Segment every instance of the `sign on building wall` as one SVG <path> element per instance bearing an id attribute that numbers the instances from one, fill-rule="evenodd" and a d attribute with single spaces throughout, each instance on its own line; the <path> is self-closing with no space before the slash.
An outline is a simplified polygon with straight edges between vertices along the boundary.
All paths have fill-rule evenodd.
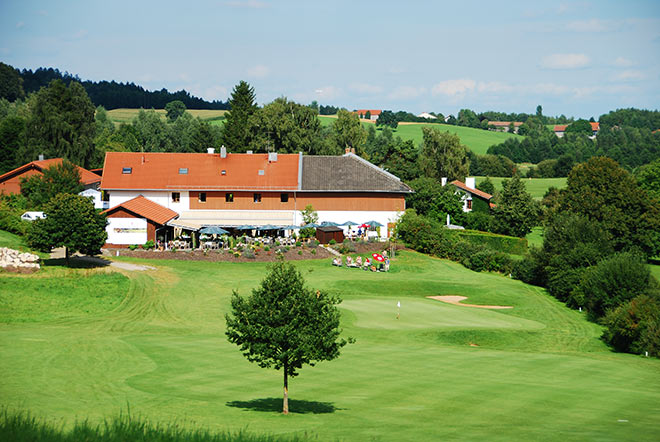
<path id="1" fill-rule="evenodd" d="M 147 240 L 147 220 L 143 218 L 107 218 L 109 223 L 106 227 L 108 238 L 107 242 L 110 244 L 121 244 L 125 245 L 138 244 L 144 244 Z"/>

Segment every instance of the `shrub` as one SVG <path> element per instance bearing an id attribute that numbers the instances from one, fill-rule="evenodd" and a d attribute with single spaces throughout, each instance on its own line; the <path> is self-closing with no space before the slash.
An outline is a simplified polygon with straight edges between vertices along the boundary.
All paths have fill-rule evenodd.
<path id="1" fill-rule="evenodd" d="M 613 255 L 601 261 L 595 266 L 588 268 L 572 296 L 576 302 L 584 302 L 592 319 L 604 316 L 608 310 L 613 309 L 642 294 L 647 293 L 649 289 L 657 289 L 657 282 L 652 276 L 644 258 L 637 254 L 630 252 L 622 252 Z"/>
<path id="2" fill-rule="evenodd" d="M 464 224 L 464 228 L 479 231 L 486 232 L 490 231 L 492 216 L 487 213 L 478 211 L 468 212 L 465 216 Z"/>
<path id="3" fill-rule="evenodd" d="M 270 247 L 267 245 L 265 246 L 264 247 L 264 251 L 266 251 L 266 252 L 270 251 Z"/>
<path id="4" fill-rule="evenodd" d="M 275 246 L 280 246 L 281 244 L 279 240 L 275 241 Z"/>
<path id="5" fill-rule="evenodd" d="M 309 252 L 313 255 L 316 255 L 317 251 L 316 253 L 316 250 L 313 249 Z"/>
<path id="6" fill-rule="evenodd" d="M 603 334 L 602 339 L 617 351 L 641 354 L 648 351 L 651 356 L 660 357 L 660 302 L 657 293 L 653 295 L 640 295 L 612 310 L 607 313 L 601 322 L 606 328 Z"/>
<path id="7" fill-rule="evenodd" d="M 330 245 L 336 245 L 337 243 L 338 242 L 334 239 L 331 239 L 329 242 Z"/>
<path id="8" fill-rule="evenodd" d="M 528 244 L 526 238 L 521 238 L 478 231 L 466 230 L 455 230 L 451 232 L 462 240 L 474 243 L 485 245 L 494 250 L 507 253 L 522 255 L 526 253 L 528 248 Z"/>
<path id="9" fill-rule="evenodd" d="M 314 239 L 308 243 L 308 247 L 313 248 L 315 248 L 319 246 L 320 242 L 318 240 Z"/>
<path id="10" fill-rule="evenodd" d="M 542 286 L 545 284 L 546 279 L 543 265 L 538 256 L 540 252 L 539 248 L 532 247 L 529 254 L 526 255 L 522 260 L 518 261 L 513 264 L 512 275 L 514 278 L 522 281 L 528 284 L 532 284 Z"/>
<path id="11" fill-rule="evenodd" d="M 249 248 L 245 248 L 243 252 L 243 256 L 249 259 L 257 259 L 253 250 Z"/>
<path id="12" fill-rule="evenodd" d="M 286 246 L 285 245 L 284 250 L 288 252 L 290 250 L 290 246 Z"/>
<path id="13" fill-rule="evenodd" d="M 301 251 L 300 249 L 298 252 L 298 255 L 302 255 L 303 253 L 302 249 Z"/>
<path id="14" fill-rule="evenodd" d="M 132 244 L 128 246 L 129 250 L 133 251 L 137 250 L 139 246 L 135 244 Z"/>
<path id="15" fill-rule="evenodd" d="M 150 240 L 141 246 L 141 247 L 146 250 L 150 250 L 155 248 L 155 244 L 153 240 Z"/>

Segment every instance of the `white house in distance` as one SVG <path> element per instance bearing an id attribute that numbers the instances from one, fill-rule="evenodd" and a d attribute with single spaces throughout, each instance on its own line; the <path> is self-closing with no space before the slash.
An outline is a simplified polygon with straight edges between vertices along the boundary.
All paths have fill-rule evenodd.
<path id="1" fill-rule="evenodd" d="M 96 209 L 109 209 L 109 201 L 103 201 L 102 192 L 98 190 L 93 188 L 88 188 L 90 189 L 86 189 L 79 193 L 79 195 L 84 196 L 90 198 L 93 202 Z"/>
<path id="2" fill-rule="evenodd" d="M 227 153 L 223 148 L 218 155 L 210 148 L 208 153 L 140 153 L 110 152 L 106 154 L 101 188 L 109 196 L 108 228 L 114 232 L 135 232 L 129 229 L 147 229 L 147 240 L 155 240 L 168 235 L 171 228 L 195 231 L 207 226 L 217 226 L 227 229 L 235 229 L 247 226 L 299 226 L 303 224 L 301 211 L 310 204 L 318 213 L 320 222 L 344 223 L 350 221 L 358 225 L 373 220 L 384 226 L 379 230 L 381 238 L 387 237 L 393 224 L 405 209 L 405 196 L 412 190 L 396 177 L 350 152 L 342 156 L 311 156 L 299 154 L 276 154 Z M 138 226 L 128 226 L 127 218 L 146 219 Z M 113 244 L 135 244 L 123 240 L 117 234 L 113 234 Z"/>
<path id="3" fill-rule="evenodd" d="M 369 110 L 365 109 L 360 109 L 355 111 L 360 119 L 366 119 L 367 117 L 367 112 L 369 113 L 369 117 L 370 121 L 377 121 L 379 116 L 382 112 L 382 110 L 372 109 Z"/>
<path id="4" fill-rule="evenodd" d="M 417 115 L 417 117 L 432 120 L 437 119 L 437 117 L 427 112 L 422 112 L 421 114 Z"/>
<path id="5" fill-rule="evenodd" d="M 449 183 L 449 184 L 454 186 L 461 195 L 461 198 L 463 202 L 463 212 L 470 212 L 474 210 L 488 212 L 491 208 L 495 207 L 495 204 L 491 202 L 493 196 L 476 188 L 476 181 L 475 177 L 466 177 L 465 182 L 455 180 Z M 447 184 L 447 178 L 442 178 L 441 182 L 443 186 Z"/>

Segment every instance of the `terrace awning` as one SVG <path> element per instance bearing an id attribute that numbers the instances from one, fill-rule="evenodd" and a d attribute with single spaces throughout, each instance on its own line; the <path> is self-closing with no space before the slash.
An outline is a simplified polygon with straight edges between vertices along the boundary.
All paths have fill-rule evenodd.
<path id="1" fill-rule="evenodd" d="M 198 230 L 203 227 L 212 225 L 222 227 L 226 229 L 249 225 L 259 229 L 260 226 L 271 225 L 280 226 L 293 224 L 295 213 L 292 211 L 271 211 L 223 210 L 195 210 L 195 211 L 183 211 L 178 218 L 169 222 L 170 225 L 192 230 Z"/>

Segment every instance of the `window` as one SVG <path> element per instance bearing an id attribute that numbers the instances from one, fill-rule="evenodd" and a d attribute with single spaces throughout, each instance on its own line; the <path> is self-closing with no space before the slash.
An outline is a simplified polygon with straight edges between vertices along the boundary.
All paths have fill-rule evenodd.
<path id="1" fill-rule="evenodd" d="M 281 193 L 281 202 L 284 203 L 288 202 L 289 198 L 289 197 L 288 193 Z"/>
<path id="2" fill-rule="evenodd" d="M 122 172 L 122 174 L 132 174 L 132 167 L 123 167 Z"/>
<path id="3" fill-rule="evenodd" d="M 472 209 L 472 201 L 473 200 L 469 199 L 467 201 L 467 209 L 470 210 Z"/>
<path id="4" fill-rule="evenodd" d="M 188 174 L 188 168 L 179 168 L 179 174 Z"/>
<path id="5" fill-rule="evenodd" d="M 265 175 L 265 171 L 263 170 L 258 170 L 258 175 L 262 176 Z"/>
<path id="6" fill-rule="evenodd" d="M 234 199 L 233 193 L 226 193 L 225 196 L 225 202 L 230 203 L 231 203 L 235 200 Z"/>
<path id="7" fill-rule="evenodd" d="M 263 196 L 259 193 L 254 193 L 253 199 L 255 203 L 260 203 L 261 201 L 261 196 Z"/>
<path id="8" fill-rule="evenodd" d="M 171 197 L 172 202 L 175 203 L 179 203 L 180 201 L 180 193 L 178 192 L 172 192 Z"/>
<path id="9" fill-rule="evenodd" d="M 102 191 L 102 201 L 105 202 L 109 202 L 110 198 L 110 193 L 106 191 Z"/>
<path id="10" fill-rule="evenodd" d="M 226 170 L 221 170 L 221 175 L 224 175 L 222 176 L 226 175 Z"/>
<path id="11" fill-rule="evenodd" d="M 198 196 L 198 200 L 201 204 L 202 203 L 206 202 L 206 193 L 204 192 L 200 192 Z"/>

